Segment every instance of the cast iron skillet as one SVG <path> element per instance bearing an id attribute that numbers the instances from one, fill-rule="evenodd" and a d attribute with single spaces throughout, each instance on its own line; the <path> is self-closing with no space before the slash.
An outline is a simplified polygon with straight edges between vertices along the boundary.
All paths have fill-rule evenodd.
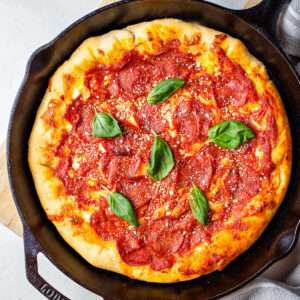
<path id="1" fill-rule="evenodd" d="M 27 66 L 25 77 L 17 96 L 12 111 L 8 133 L 7 153 L 9 178 L 14 199 L 24 226 L 24 237 L 26 272 L 28 280 L 42 293 L 50 299 L 67 299 L 39 276 L 37 268 L 37 253 L 42 252 L 65 274 L 86 288 L 108 299 L 201 299 L 215 297 L 226 294 L 244 285 L 257 276 L 272 264 L 287 255 L 295 245 L 299 231 L 300 207 L 300 162 L 298 158 L 300 153 L 300 86 L 299 79 L 275 39 L 275 27 L 278 15 L 288 1 L 266 0 L 254 8 L 243 11 L 234 11 L 200 1 L 176 0 L 138 0 L 129 2 L 125 0 L 97 10 L 80 19 L 69 27 L 50 43 L 38 49 L 31 57 Z M 222 31 L 242 40 L 254 55 L 265 63 L 282 96 L 291 125 L 293 140 L 294 162 L 289 190 L 278 212 L 261 237 L 250 249 L 225 268 L 222 272 L 216 272 L 191 281 L 168 285 L 164 284 L 153 284 L 131 280 L 124 276 L 92 267 L 64 242 L 44 213 L 36 193 L 27 161 L 27 144 L 37 110 L 47 86 L 48 79 L 79 45 L 85 39 L 91 36 L 100 35 L 114 29 L 139 22 L 164 17 L 173 17 L 191 21 L 197 21 L 205 25 Z"/>

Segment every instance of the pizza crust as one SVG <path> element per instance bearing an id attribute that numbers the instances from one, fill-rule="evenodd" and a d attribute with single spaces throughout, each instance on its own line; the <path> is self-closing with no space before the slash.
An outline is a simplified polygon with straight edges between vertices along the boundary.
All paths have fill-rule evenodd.
<path id="1" fill-rule="evenodd" d="M 274 97 L 275 101 L 273 105 L 278 129 L 278 138 L 272 150 L 272 156 L 275 168 L 272 174 L 273 182 L 277 188 L 275 198 L 271 198 L 277 204 L 271 209 L 267 208 L 259 215 L 245 217 L 243 221 L 250 226 L 247 231 L 237 230 L 241 240 L 232 240 L 232 232 L 222 231 L 214 236 L 212 244 L 202 244 L 191 250 L 188 256 L 180 257 L 172 267 L 166 271 L 154 271 L 148 265 L 138 266 L 130 266 L 122 261 L 116 247 L 115 242 L 101 240 L 87 222 L 83 213 L 75 207 L 73 196 L 65 196 L 63 184 L 56 177 L 50 166 L 53 162 L 51 152 L 61 139 L 64 133 L 72 128 L 70 124 L 62 118 L 66 108 L 76 94 L 89 95 L 84 85 L 84 71 L 101 64 L 110 64 L 118 61 L 124 52 L 132 49 L 137 45 L 137 50 L 155 54 L 158 50 L 161 42 L 176 38 L 183 42 L 199 35 L 207 48 L 211 46 L 216 36 L 223 33 L 193 23 L 189 23 L 173 19 L 162 19 L 130 26 L 122 30 L 117 30 L 101 36 L 87 39 L 55 73 L 50 80 L 49 86 L 39 108 L 29 141 L 28 159 L 38 195 L 42 205 L 48 216 L 66 242 L 91 264 L 97 267 L 123 274 L 132 278 L 146 281 L 168 283 L 193 279 L 216 270 L 221 270 L 236 257 L 248 249 L 258 238 L 272 218 L 282 201 L 287 189 L 291 170 L 292 156 L 291 139 L 288 121 L 281 99 L 274 85 L 270 80 L 263 64 L 251 55 L 241 41 L 228 36 L 221 45 L 227 56 L 240 64 L 254 84 L 258 94 L 266 90 Z M 267 186 L 263 188 L 259 195 L 251 199 L 249 205 L 256 205 L 263 197 L 268 200 Z M 216 255 L 220 255 L 220 259 L 211 266 L 206 265 L 207 261 L 213 259 Z M 74 221 L 74 215 L 80 217 L 84 222 L 79 224 Z M 56 107 L 51 115 L 47 115 L 49 108 Z M 231 255 L 224 255 L 227 251 Z M 193 51 L 193 46 L 188 49 Z M 64 100 L 60 99 L 63 94 Z"/>

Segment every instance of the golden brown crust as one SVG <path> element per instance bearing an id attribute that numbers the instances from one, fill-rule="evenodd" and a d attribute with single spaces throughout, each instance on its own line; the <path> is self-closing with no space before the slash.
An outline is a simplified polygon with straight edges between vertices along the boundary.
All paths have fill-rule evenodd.
<path id="1" fill-rule="evenodd" d="M 274 85 L 270 80 L 264 65 L 251 55 L 241 41 L 211 29 L 195 24 L 173 19 L 162 19 L 130 26 L 122 30 L 116 30 L 102 36 L 87 39 L 61 67 L 54 74 L 38 111 L 29 142 L 29 149 L 28 158 L 35 184 L 42 206 L 64 239 L 91 264 L 97 267 L 120 273 L 136 279 L 154 282 L 174 282 L 192 279 L 215 270 L 221 270 L 236 257 L 248 249 L 258 238 L 272 218 L 282 201 L 288 186 L 291 168 L 292 158 L 291 138 L 288 121 L 282 101 Z M 191 250 L 188 256 L 179 257 L 174 265 L 166 271 L 162 272 L 153 270 L 148 266 L 130 266 L 123 262 L 116 248 L 115 242 L 102 241 L 89 225 L 88 216 L 94 210 L 84 212 L 77 208 L 72 197 L 65 194 L 63 185 L 53 172 L 51 167 L 55 164 L 51 152 L 60 141 L 64 133 L 71 130 L 71 125 L 62 118 L 68 103 L 79 94 L 87 96 L 88 92 L 84 85 L 84 71 L 99 64 L 110 64 L 118 61 L 124 52 L 135 47 L 141 52 L 156 53 L 162 43 L 175 38 L 182 42 L 182 51 L 196 51 L 200 40 L 202 47 L 208 49 L 214 43 L 218 42 L 228 57 L 240 64 L 252 81 L 259 95 L 268 90 L 275 100 L 273 107 L 278 130 L 278 136 L 272 147 L 272 159 L 275 165 L 275 169 L 272 173 L 272 182 L 275 188 L 275 195 L 268 193 L 268 187 L 264 186 L 259 194 L 252 198 L 241 214 L 241 218 L 248 227 L 246 231 L 238 228 L 235 233 L 241 238 L 237 240 L 232 239 L 232 232 L 224 230 L 215 235 L 210 244 L 203 243 Z M 253 215 L 246 214 L 250 206 L 259 207 L 262 203 L 269 204 L 272 200 L 274 205 L 266 205 L 261 213 Z M 213 59 L 206 59 L 201 62 L 205 65 L 208 71 L 213 69 Z M 208 261 L 215 262 L 208 265 Z"/>

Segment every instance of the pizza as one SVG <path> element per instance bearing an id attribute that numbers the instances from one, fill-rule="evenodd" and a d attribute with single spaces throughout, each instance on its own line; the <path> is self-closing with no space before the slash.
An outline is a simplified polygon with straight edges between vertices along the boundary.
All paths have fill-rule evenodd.
<path id="1" fill-rule="evenodd" d="M 92 265 L 144 281 L 166 283 L 189 280 L 222 269 L 252 245 L 260 236 L 282 202 L 288 186 L 291 169 L 291 138 L 289 125 L 282 101 L 263 64 L 252 56 L 241 41 L 221 32 L 196 24 L 174 19 L 160 19 L 134 25 L 85 40 L 66 62 L 62 64 L 51 78 L 45 95 L 41 102 L 30 137 L 28 159 L 38 196 L 47 216 L 67 243 Z"/>

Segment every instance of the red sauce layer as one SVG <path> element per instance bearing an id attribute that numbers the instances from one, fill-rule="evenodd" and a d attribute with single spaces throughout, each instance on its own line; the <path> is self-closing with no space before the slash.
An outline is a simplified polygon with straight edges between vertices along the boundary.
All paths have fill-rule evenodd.
<path id="1" fill-rule="evenodd" d="M 66 193 L 75 196 L 78 206 L 82 208 L 91 205 L 98 206 L 97 210 L 91 217 L 90 224 L 102 239 L 116 242 L 118 250 L 123 261 L 130 265 L 140 265 L 149 264 L 154 271 L 170 267 L 175 263 L 177 254 L 184 255 L 191 249 L 203 242 L 210 243 L 213 235 L 225 228 L 224 221 L 230 216 L 236 216 L 236 221 L 230 225 L 232 230 L 237 229 L 246 230 L 247 228 L 239 219 L 239 213 L 243 208 L 261 189 L 263 180 L 268 180 L 273 167 L 271 159 L 271 144 L 278 134 L 273 111 L 270 102 L 274 100 L 268 94 L 258 97 L 251 81 L 239 64 L 230 60 L 218 46 L 211 50 L 217 53 L 220 70 L 219 75 L 212 76 L 196 65 L 194 56 L 179 51 L 180 41 L 173 40 L 162 48 L 158 54 L 151 56 L 143 56 L 134 50 L 126 52 L 118 63 L 107 66 L 101 65 L 86 72 L 85 84 L 90 91 L 90 97 L 85 101 L 80 96 L 70 104 L 64 116 L 73 126 L 72 132 L 66 134 L 55 151 L 55 155 L 61 158 L 54 171 L 64 184 Z M 205 144 L 194 152 L 193 156 L 185 156 L 181 150 L 190 151 L 193 144 L 206 142 L 208 130 L 212 125 L 225 120 L 238 120 L 249 126 L 255 133 L 255 137 L 235 150 L 223 149 L 211 143 Z M 154 137 L 152 129 L 169 143 L 174 155 L 175 166 L 169 175 L 159 182 L 153 181 L 148 174 L 142 176 L 138 171 L 143 163 L 147 165 Z M 119 192 L 128 198 L 132 203 L 138 218 L 143 217 L 140 227 L 136 229 L 113 214 L 109 207 L 105 198 L 86 198 L 94 191 L 101 190 L 103 186 L 110 190 Z M 221 210 L 217 212 L 211 209 L 208 224 L 204 227 L 194 218 L 189 206 L 187 198 L 193 183 L 208 196 L 214 183 L 215 178 L 221 178 L 225 181 L 212 196 L 208 197 L 209 203 L 221 203 Z M 147 104 L 146 96 L 155 84 L 163 80 L 175 77 L 185 79 L 188 83 L 182 88 L 190 93 L 181 96 L 175 108 L 168 107 L 169 100 L 156 105 Z M 97 138 L 92 135 L 92 124 L 95 108 L 99 111 L 108 111 L 118 120 L 123 134 L 122 138 Z M 260 101 L 261 107 L 252 117 L 258 124 L 267 116 L 267 131 L 259 130 L 252 124 L 248 115 L 240 112 L 239 108 L 249 102 Z M 216 121 L 211 107 L 200 102 L 199 97 L 213 99 L 217 105 L 220 121 Z M 169 134 L 170 124 L 162 118 L 168 109 L 172 109 L 172 120 L 178 135 L 174 138 Z M 127 122 L 127 113 L 118 108 L 117 104 L 125 104 L 130 107 L 130 112 L 138 127 L 132 125 Z M 75 154 L 84 157 L 78 169 L 74 170 L 72 166 Z M 262 161 L 258 161 L 254 151 L 258 145 L 263 153 Z M 162 206 L 166 207 L 168 212 L 158 217 L 156 211 Z M 106 180 L 101 177 L 99 167 L 104 175 Z M 100 141 L 105 151 L 99 149 Z M 92 178 L 94 182 L 93 186 L 88 184 Z M 231 104 L 231 111 L 226 109 Z M 224 164 L 225 157 L 228 163 Z"/>

